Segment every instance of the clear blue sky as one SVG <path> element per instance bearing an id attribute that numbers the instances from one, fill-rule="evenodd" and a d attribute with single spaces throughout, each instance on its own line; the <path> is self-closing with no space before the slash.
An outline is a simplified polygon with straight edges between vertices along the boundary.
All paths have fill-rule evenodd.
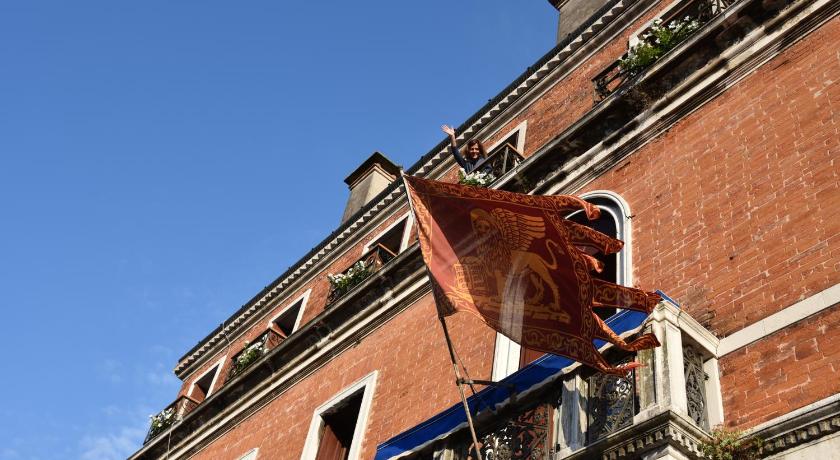
<path id="1" fill-rule="evenodd" d="M 459 124 L 555 44 L 556 13 L 545 0 L 385 1 L 82 1 L 0 0 L 0 308 L 4 322 L 0 339 L 5 358 L 0 375 L 0 459 L 119 459 L 140 448 L 150 415 L 173 401 L 180 384 L 171 371 L 178 357 L 336 228 L 348 193 L 342 179 L 376 149 L 407 168 L 443 138 L 440 123 Z"/>

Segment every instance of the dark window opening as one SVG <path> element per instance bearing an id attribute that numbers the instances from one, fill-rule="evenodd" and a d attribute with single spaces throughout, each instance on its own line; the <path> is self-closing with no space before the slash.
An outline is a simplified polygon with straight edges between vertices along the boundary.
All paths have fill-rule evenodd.
<path id="1" fill-rule="evenodd" d="M 400 223 L 396 225 L 368 246 L 373 250 L 377 245 L 381 245 L 391 253 L 391 255 L 396 255 L 399 253 L 406 227 L 406 219 L 403 219 Z"/>
<path id="2" fill-rule="evenodd" d="M 288 308 L 272 322 L 277 331 L 285 338 L 292 334 L 294 331 L 296 322 L 303 304 L 303 300 L 301 299 L 295 303 L 292 307 Z"/>
<path id="3" fill-rule="evenodd" d="M 329 411 L 321 415 L 324 423 L 318 450 L 315 460 L 348 460 L 350 449 L 360 410 L 363 392 L 360 392 L 344 400 Z"/>
<path id="4" fill-rule="evenodd" d="M 209 394 L 213 380 L 218 370 L 218 365 L 196 381 L 191 392 L 190 397 L 199 403 L 203 401 Z"/>
<path id="5" fill-rule="evenodd" d="M 492 151 L 488 152 L 488 156 L 492 156 L 495 153 L 502 150 L 505 146 L 505 145 L 509 144 L 515 149 L 517 149 L 518 144 L 519 130 L 517 130 L 507 138 L 496 146 Z"/>

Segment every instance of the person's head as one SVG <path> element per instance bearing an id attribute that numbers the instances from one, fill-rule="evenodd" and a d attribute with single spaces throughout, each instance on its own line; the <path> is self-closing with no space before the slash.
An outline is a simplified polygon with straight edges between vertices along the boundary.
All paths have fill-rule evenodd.
<path id="1" fill-rule="evenodd" d="M 475 160 L 481 158 L 486 158 L 487 156 L 485 149 L 483 145 L 478 139 L 472 139 L 467 142 L 464 154 L 465 157 L 470 160 Z"/>

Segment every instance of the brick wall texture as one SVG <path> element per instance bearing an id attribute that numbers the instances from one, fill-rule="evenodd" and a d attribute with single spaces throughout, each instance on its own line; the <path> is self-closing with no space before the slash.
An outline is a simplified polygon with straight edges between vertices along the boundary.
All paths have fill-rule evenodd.
<path id="1" fill-rule="evenodd" d="M 840 282 L 840 181 L 837 164 L 840 146 L 840 19 L 835 18 L 687 117 L 580 191 L 611 190 L 621 195 L 632 208 L 633 268 L 635 282 L 646 289 L 660 289 L 679 301 L 685 310 L 721 338 Z M 362 458 L 372 458 L 377 444 L 424 420 L 457 401 L 457 392 L 432 301 L 427 296 L 195 455 L 200 459 L 235 459 L 254 447 L 260 447 L 260 458 L 299 459 L 314 409 L 373 370 L 380 372 L 364 440 Z M 840 391 L 840 307 L 836 306 L 723 357 L 720 362 L 726 424 L 745 429 Z M 628 31 L 575 70 L 486 142 L 490 144 L 527 119 L 526 155 L 537 150 L 592 107 L 591 78 L 625 51 Z M 495 335 L 469 315 L 457 315 L 450 320 L 456 347 L 475 378 L 488 378 L 491 370 Z M 325 277 L 318 277 L 289 297 L 313 289 L 303 319 L 304 323 L 321 312 L 329 289 Z M 402 209 L 324 270 L 336 274 L 360 257 L 362 245 L 404 213 Z M 228 358 L 264 330 L 267 319 L 236 341 Z M 185 379 L 184 390 L 217 356 Z M 653 10 L 628 32 L 653 16 Z"/>

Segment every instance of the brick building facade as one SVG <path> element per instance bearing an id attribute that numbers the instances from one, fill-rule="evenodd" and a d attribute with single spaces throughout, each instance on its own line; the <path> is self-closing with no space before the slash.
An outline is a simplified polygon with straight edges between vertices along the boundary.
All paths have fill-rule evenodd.
<path id="1" fill-rule="evenodd" d="M 648 365 L 625 379 L 607 378 L 549 356 L 538 358 L 465 314 L 448 318 L 456 350 L 474 379 L 502 379 L 513 387 L 488 387 L 472 398 L 487 458 L 700 459 L 699 446 L 717 424 L 766 439 L 763 457 L 840 459 L 840 285 L 840 167 L 840 2 L 833 0 L 616 0 L 588 2 L 585 15 L 581 0 L 553 1 L 561 15 L 557 45 L 458 129 L 459 141 L 482 139 L 497 160 L 506 155 L 517 163 L 499 166 L 493 187 L 537 194 L 575 193 L 602 207 L 610 228 L 628 244 L 612 262 L 615 282 L 660 290 L 668 296 L 646 320 L 623 322 L 625 335 L 652 330 L 664 345 L 634 358 Z M 456 423 L 459 399 L 397 168 L 378 153 L 347 178 L 352 192 L 343 224 L 179 360 L 174 372 L 184 383 L 171 409 L 131 459 L 462 458 L 467 439 L 463 424 Z M 700 20 L 700 28 L 641 72 L 626 72 L 617 63 L 659 18 L 665 26 L 686 17 Z M 457 181 L 457 168 L 442 142 L 405 172 L 441 180 Z M 359 260 L 367 261 L 368 272 L 356 286 L 336 290 L 326 274 L 345 272 Z M 611 360 L 632 359 L 608 348 L 604 351 Z"/>

